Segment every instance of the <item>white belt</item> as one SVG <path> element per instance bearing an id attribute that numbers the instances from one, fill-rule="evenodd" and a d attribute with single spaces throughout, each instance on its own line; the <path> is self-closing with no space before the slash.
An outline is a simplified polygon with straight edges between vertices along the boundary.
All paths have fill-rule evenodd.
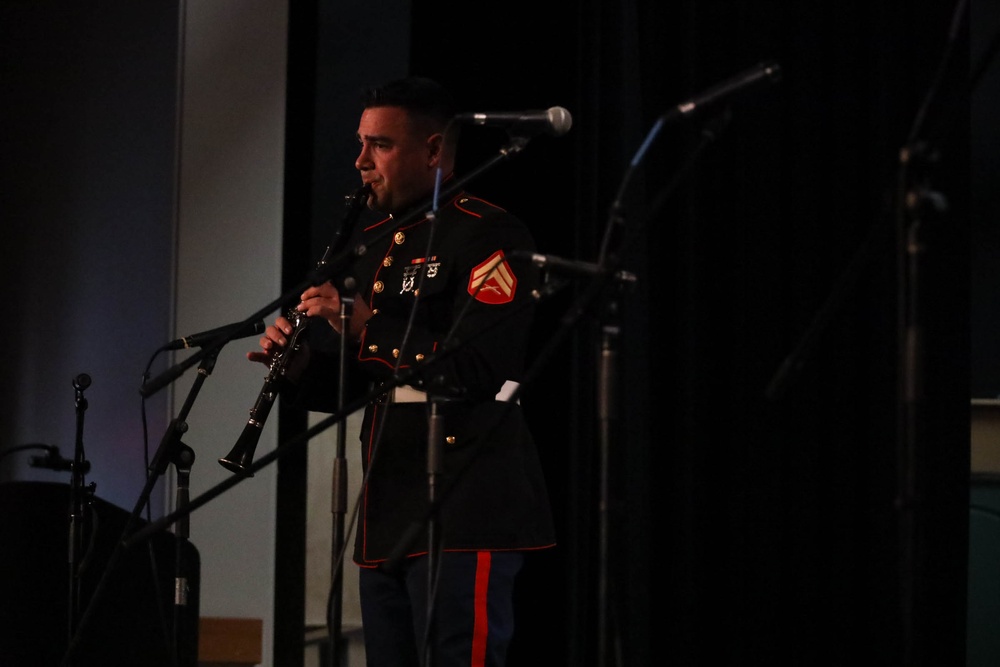
<path id="1" fill-rule="evenodd" d="M 409 403 L 426 402 L 428 397 L 426 392 L 407 385 L 400 385 L 395 387 L 386 394 L 386 402 L 391 403 Z M 517 381 L 505 381 L 499 392 L 495 395 L 495 400 L 500 401 L 507 402 L 520 385 Z"/>

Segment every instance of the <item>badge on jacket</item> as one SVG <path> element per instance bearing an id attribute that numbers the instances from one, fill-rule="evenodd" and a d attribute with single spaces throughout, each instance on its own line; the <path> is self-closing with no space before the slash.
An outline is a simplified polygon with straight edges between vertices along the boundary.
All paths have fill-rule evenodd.
<path id="1" fill-rule="evenodd" d="M 468 293 L 481 302 L 494 305 L 512 302 L 516 289 L 517 279 L 502 252 L 498 250 L 489 258 L 472 270 L 468 287 Z"/>

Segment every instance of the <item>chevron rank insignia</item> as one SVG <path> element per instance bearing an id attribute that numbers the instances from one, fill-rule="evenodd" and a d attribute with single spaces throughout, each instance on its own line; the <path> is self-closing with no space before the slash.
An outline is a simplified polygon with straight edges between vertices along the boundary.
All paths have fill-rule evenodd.
<path id="1" fill-rule="evenodd" d="M 502 251 L 497 251 L 488 259 L 472 270 L 468 287 L 469 294 L 479 301 L 488 304 L 502 304 L 511 302 L 515 294 L 517 279 L 508 263 L 505 259 Z"/>

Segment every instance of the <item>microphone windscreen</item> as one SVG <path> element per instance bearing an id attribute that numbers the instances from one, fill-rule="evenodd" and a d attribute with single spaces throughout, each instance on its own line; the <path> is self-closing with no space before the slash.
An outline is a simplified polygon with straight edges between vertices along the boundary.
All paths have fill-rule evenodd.
<path id="1" fill-rule="evenodd" d="M 552 129 L 552 134 L 557 137 L 565 134 L 571 129 L 572 123 L 572 117 L 570 113 L 565 107 L 555 106 L 548 109 L 547 113 Z"/>

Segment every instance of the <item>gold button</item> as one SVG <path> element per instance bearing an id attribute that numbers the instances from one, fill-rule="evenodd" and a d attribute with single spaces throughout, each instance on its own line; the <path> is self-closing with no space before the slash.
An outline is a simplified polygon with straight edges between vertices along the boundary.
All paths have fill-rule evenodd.
<path id="1" fill-rule="evenodd" d="M 419 362 L 423 361 L 425 357 L 424 356 L 423 354 L 419 353 L 415 355 L 415 358 L 418 363 Z"/>
<path id="2" fill-rule="evenodd" d="M 419 296 L 419 288 L 416 289 L 415 288 L 413 292 L 415 297 L 418 296 Z"/>
<path id="3" fill-rule="evenodd" d="M 372 310 L 372 314 L 375 315 L 379 313 L 379 310 L 380 309 L 376 308 Z"/>
<path id="4" fill-rule="evenodd" d="M 377 353 L 378 349 L 378 347 L 376 344 L 372 344 L 368 346 L 368 351 L 371 353 Z"/>
<path id="5" fill-rule="evenodd" d="M 380 293 L 384 290 L 384 285 L 382 281 L 376 281 L 373 286 L 373 289 L 375 293 Z"/>
<path id="6" fill-rule="evenodd" d="M 446 439 L 446 443 L 449 444 L 455 444 L 456 440 L 455 436 L 447 436 Z"/>
<path id="7" fill-rule="evenodd" d="M 393 349 L 392 354 L 393 358 L 398 358 L 400 353 L 399 349 Z"/>
<path id="8" fill-rule="evenodd" d="M 391 256 L 386 256 L 383 260 L 383 266 L 385 267 L 389 267 L 392 265 L 393 261 L 393 257 Z"/>
<path id="9" fill-rule="evenodd" d="M 398 245 L 402 245 L 405 241 L 405 235 L 402 231 L 397 231 L 394 236 L 394 242 Z"/>

